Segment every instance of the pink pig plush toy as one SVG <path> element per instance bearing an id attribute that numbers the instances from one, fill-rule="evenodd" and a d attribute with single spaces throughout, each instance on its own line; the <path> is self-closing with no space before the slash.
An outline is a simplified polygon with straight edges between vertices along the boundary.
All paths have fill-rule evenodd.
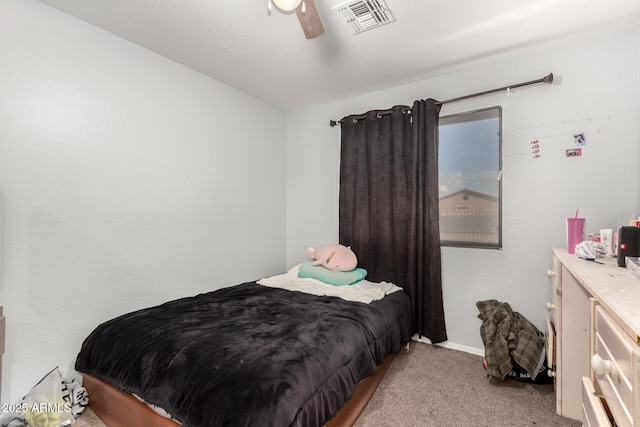
<path id="1" fill-rule="evenodd" d="M 315 266 L 321 265 L 330 270 L 335 271 L 350 271 L 355 269 L 357 265 L 357 258 L 354 252 L 348 247 L 338 244 L 333 244 L 320 247 L 316 249 L 311 247 L 307 249 L 308 259 L 315 260 L 312 264 Z"/>

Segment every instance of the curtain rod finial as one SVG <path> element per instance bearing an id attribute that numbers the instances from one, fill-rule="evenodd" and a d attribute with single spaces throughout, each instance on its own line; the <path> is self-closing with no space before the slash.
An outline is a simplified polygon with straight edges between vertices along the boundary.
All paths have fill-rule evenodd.
<path id="1" fill-rule="evenodd" d="M 331 127 L 335 127 L 337 125 L 337 121 L 333 120 L 330 120 L 329 123 Z"/>
<path id="2" fill-rule="evenodd" d="M 550 74 L 544 77 L 543 79 L 543 83 L 546 83 L 551 84 L 553 81 L 553 77 L 554 79 L 553 73 L 550 73 Z"/>

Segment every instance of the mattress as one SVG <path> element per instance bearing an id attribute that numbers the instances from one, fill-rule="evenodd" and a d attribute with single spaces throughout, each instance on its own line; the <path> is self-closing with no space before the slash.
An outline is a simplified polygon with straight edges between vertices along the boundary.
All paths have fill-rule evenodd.
<path id="1" fill-rule="evenodd" d="M 351 395 L 359 381 L 372 374 L 386 356 L 397 351 L 411 338 L 409 297 L 402 291 L 394 292 L 368 304 L 335 297 L 314 295 L 247 282 L 242 284 L 170 302 L 123 315 L 99 325 L 84 341 L 75 363 L 76 369 L 162 408 L 174 419 L 186 426 L 322 426 L 338 411 Z"/>

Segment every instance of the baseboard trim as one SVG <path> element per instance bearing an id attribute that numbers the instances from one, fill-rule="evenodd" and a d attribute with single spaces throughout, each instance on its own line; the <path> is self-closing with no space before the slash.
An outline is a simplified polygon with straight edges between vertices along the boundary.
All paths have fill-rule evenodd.
<path id="1" fill-rule="evenodd" d="M 467 346 L 455 343 L 448 341 L 443 342 L 435 344 L 436 345 L 446 348 L 465 352 L 483 357 L 484 357 L 484 349 L 480 349 Z M 412 337 L 412 340 L 429 344 L 433 343 L 427 338 L 423 336 L 419 337 L 417 334 Z"/>

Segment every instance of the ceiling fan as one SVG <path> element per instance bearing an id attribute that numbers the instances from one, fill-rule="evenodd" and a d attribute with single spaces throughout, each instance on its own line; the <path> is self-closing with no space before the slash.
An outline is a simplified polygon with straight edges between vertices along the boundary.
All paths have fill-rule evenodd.
<path id="1" fill-rule="evenodd" d="M 307 39 L 311 39 L 324 33 L 324 29 L 315 5 L 315 0 L 268 0 L 268 9 L 270 13 L 272 4 L 276 5 L 276 8 L 284 12 L 291 12 L 295 10 L 305 35 Z"/>

